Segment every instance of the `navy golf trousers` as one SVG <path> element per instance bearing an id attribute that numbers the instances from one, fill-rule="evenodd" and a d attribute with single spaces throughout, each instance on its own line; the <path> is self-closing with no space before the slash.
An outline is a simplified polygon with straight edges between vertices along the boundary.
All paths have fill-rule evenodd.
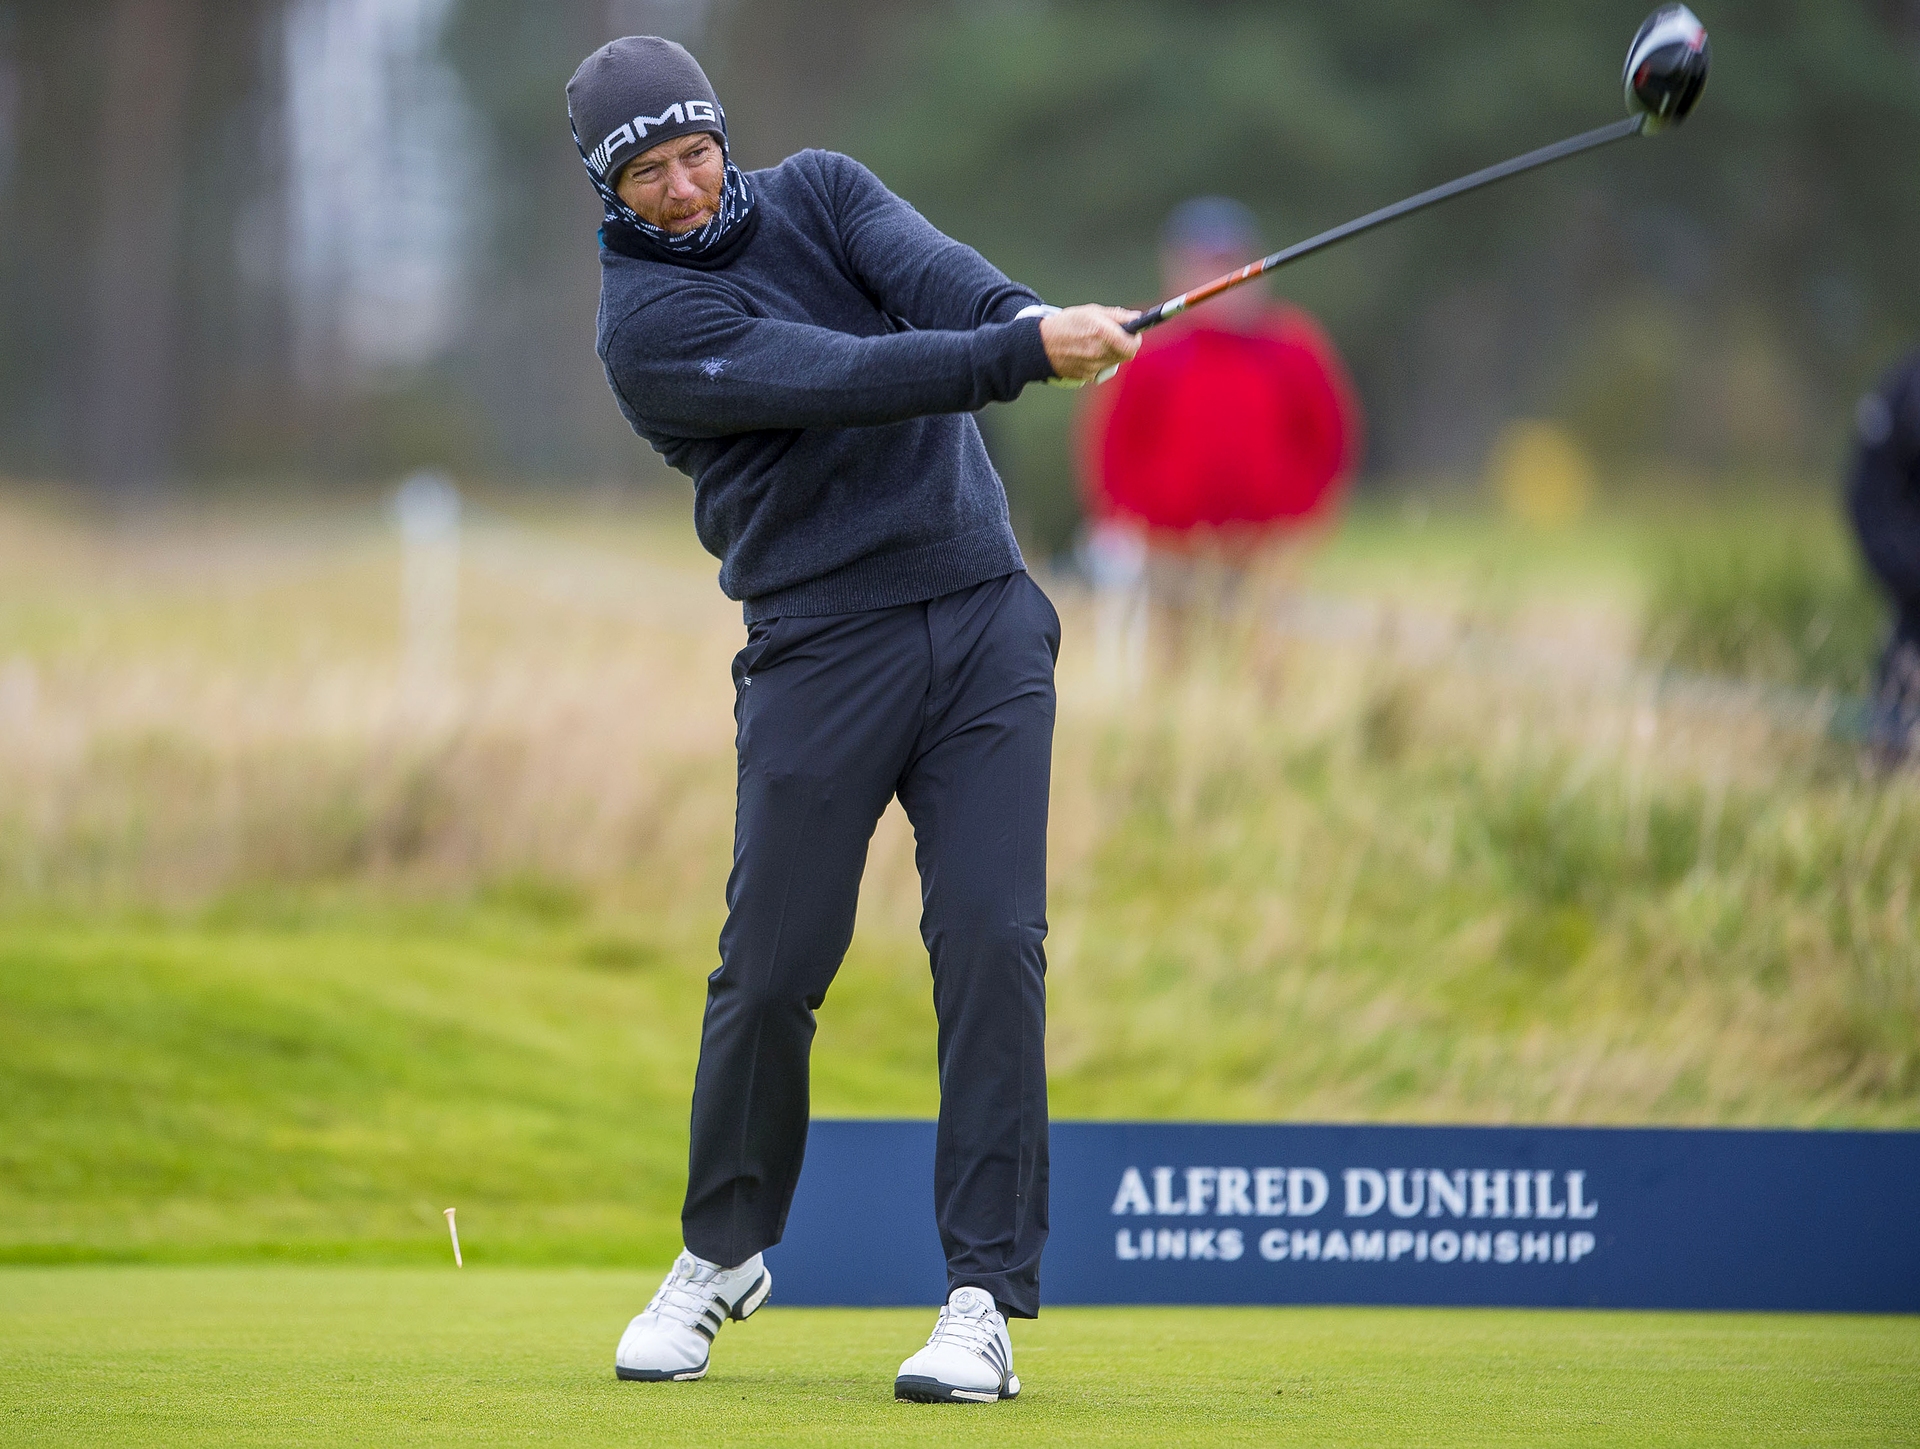
<path id="1" fill-rule="evenodd" d="M 953 1287 L 981 1286 L 1017 1317 L 1038 1313 L 1038 1267 L 1048 1228 L 1047 1108 L 1044 1057 L 1045 847 L 1059 624 L 1050 602 L 1026 573 L 1015 573 L 919 604 L 849 614 L 757 621 L 734 663 L 738 764 L 736 839 L 719 968 L 711 975 L 694 1099 L 684 1241 L 695 1254 L 730 1267 L 780 1240 L 800 1170 L 809 1120 L 809 1059 L 816 1017 L 853 934 L 858 885 L 878 817 L 897 793 L 914 829 L 923 900 L 922 935 L 931 959 L 941 1099 L 933 1201 Z"/>

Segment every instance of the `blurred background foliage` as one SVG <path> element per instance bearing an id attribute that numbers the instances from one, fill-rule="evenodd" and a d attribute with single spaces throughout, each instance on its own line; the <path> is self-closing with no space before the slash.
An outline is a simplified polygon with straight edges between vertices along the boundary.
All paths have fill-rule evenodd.
<path id="1" fill-rule="evenodd" d="M 1233 194 L 1255 206 L 1273 246 L 1617 113 L 1617 65 L 1643 0 L 1434 5 L 901 0 L 578 0 L 536 7 L 496 0 L 0 0 L 0 474 L 79 481 L 136 503 L 214 482 L 331 492 L 432 465 L 466 477 L 571 486 L 682 488 L 619 421 L 592 350 L 596 211 L 564 126 L 563 84 L 581 55 L 613 34 L 658 31 L 695 48 L 728 104 L 738 158 L 764 166 L 808 144 L 850 150 L 942 226 L 1054 300 L 1157 300 L 1156 230 L 1171 205 L 1199 191 Z M 1920 328 L 1920 277 L 1904 239 L 1920 230 L 1920 0 L 1738 0 L 1709 10 L 1717 62 L 1706 104 L 1679 135 L 1586 158 L 1396 227 L 1288 272 L 1277 289 L 1322 317 L 1355 370 L 1369 418 L 1366 490 L 1478 489 L 1541 524 L 1625 494 L 1729 496 L 1831 485 L 1855 397 Z M 1881 622 L 1854 559 L 1703 535 L 1656 571 L 1644 641 L 1652 657 L 1799 685 L 1860 687 Z M 981 416 L 1030 551 L 1057 554 L 1074 535 L 1073 394 L 1037 389 Z"/>
<path id="2" fill-rule="evenodd" d="M 1370 420 L 1373 476 L 1476 473 L 1508 417 L 1560 418 L 1615 476 L 1658 459 L 1705 468 L 1828 473 L 1858 388 L 1915 329 L 1920 290 L 1900 236 L 1914 235 L 1920 192 L 1911 181 L 1920 108 L 1920 6 L 1749 2 L 1706 10 L 1717 61 L 1707 100 L 1688 129 L 1655 145 L 1617 149 L 1425 216 L 1302 266 L 1278 285 L 1325 320 L 1356 369 Z M 883 71 L 897 86 L 870 110 L 861 153 L 934 217 L 1055 297 L 1155 298 L 1154 225 L 1177 200 L 1196 191 L 1228 191 L 1255 205 L 1275 246 L 1477 166 L 1612 118 L 1621 50 L 1643 7 L 1612 0 L 1438 6 L 1367 0 L 1349 5 L 996 5 L 925 17 Z M 1062 462 L 1039 436 L 1013 454 L 1014 485 L 1031 498 Z M 1027 432 L 1061 432 L 1022 404 Z"/>
<path id="3" fill-rule="evenodd" d="M 1857 695 L 1866 693 L 1885 625 L 1882 604 L 1844 541 L 1836 535 L 1751 528 L 1667 538 L 1650 562 L 1641 647 L 1646 658 L 1686 672 L 1761 681 L 1772 685 Z"/>
<path id="4" fill-rule="evenodd" d="M 210 479 L 357 481 L 420 465 L 559 482 L 670 482 L 618 421 L 592 353 L 595 206 L 567 137 L 561 88 L 580 56 L 612 34 L 656 30 L 693 45 L 728 103 L 739 157 L 761 166 L 809 144 L 853 151 L 932 218 L 1056 300 L 1155 301 L 1155 231 L 1170 205 L 1195 192 L 1229 192 L 1254 205 L 1276 245 L 1431 183 L 1617 115 L 1618 65 L 1645 0 L 1430 5 L 1393 0 L 1324 4 L 901 0 L 575 0 L 536 7 L 499 0 L 0 0 L 0 470 L 138 493 Z M 1287 275 L 1283 290 L 1324 318 L 1354 366 L 1371 416 L 1370 479 L 1478 478 L 1508 419 L 1555 419 L 1617 485 L 1655 462 L 1692 472 L 1830 477 L 1855 395 L 1920 327 L 1920 282 L 1907 239 L 1920 228 L 1920 0 L 1725 0 L 1705 8 L 1717 61 L 1706 104 L 1678 136 L 1591 157 L 1367 239 Z M 1041 394 L 988 415 L 1025 533 L 1044 550 L 1063 545 L 1076 517 L 1068 458 L 1072 398 Z"/>

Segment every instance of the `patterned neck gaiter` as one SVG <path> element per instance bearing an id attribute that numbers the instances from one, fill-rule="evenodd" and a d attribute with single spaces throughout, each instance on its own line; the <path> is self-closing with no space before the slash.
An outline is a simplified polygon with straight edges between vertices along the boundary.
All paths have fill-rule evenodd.
<path id="1" fill-rule="evenodd" d="M 703 268 L 729 261 L 751 233 L 756 204 L 745 176 L 731 160 L 724 134 L 717 137 L 727 158 L 721 199 L 715 215 L 698 230 L 676 235 L 647 222 L 623 202 L 606 179 L 593 166 L 575 130 L 574 139 L 592 183 L 605 208 L 601 234 L 602 243 L 619 252 L 644 259 L 672 261 Z"/>

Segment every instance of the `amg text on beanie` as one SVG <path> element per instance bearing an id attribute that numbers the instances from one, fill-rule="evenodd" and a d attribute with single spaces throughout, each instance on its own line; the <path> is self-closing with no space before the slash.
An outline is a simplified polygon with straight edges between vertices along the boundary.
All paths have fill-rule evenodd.
<path id="1" fill-rule="evenodd" d="M 584 60 L 567 86 L 569 114 L 591 170 L 609 183 L 629 159 L 661 142 L 695 132 L 709 132 L 725 140 L 725 116 L 710 82 L 694 57 L 680 45 L 658 36 L 630 36 L 606 44 Z"/>

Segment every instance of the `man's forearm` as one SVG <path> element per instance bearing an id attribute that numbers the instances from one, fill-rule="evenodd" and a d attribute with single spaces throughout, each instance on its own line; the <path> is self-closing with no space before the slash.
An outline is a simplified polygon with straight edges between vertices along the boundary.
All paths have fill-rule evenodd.
<path id="1" fill-rule="evenodd" d="M 1052 374 L 1036 320 L 996 324 L 970 331 L 933 331 L 862 337 L 797 324 L 735 317 L 668 353 L 622 344 L 622 328 L 609 343 L 609 371 L 632 411 L 660 430 L 682 437 L 712 437 L 766 430 L 883 425 L 928 415 L 974 411 L 990 402 L 1011 400 L 1028 383 Z"/>

